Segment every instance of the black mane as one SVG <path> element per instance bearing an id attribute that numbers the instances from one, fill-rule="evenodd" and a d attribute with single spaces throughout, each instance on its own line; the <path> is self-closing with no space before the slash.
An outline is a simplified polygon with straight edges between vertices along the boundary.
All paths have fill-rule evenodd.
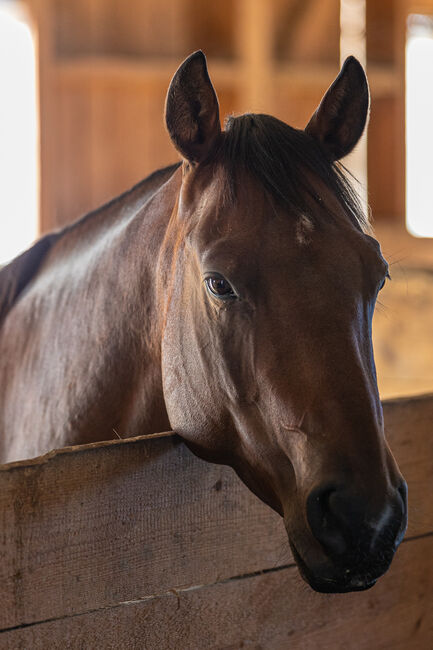
<path id="1" fill-rule="evenodd" d="M 220 154 L 227 169 L 231 195 L 235 196 L 240 171 L 246 172 L 259 180 L 275 201 L 281 205 L 288 207 L 297 214 L 307 214 L 313 218 L 306 199 L 310 197 L 320 205 L 322 200 L 305 172 L 310 172 L 324 183 L 337 198 L 354 225 L 362 231 L 369 231 L 368 219 L 364 213 L 358 196 L 347 176 L 347 171 L 341 164 L 332 162 L 321 145 L 313 137 L 301 130 L 295 129 L 274 117 L 262 114 L 247 114 L 236 117 L 228 117 Z"/>

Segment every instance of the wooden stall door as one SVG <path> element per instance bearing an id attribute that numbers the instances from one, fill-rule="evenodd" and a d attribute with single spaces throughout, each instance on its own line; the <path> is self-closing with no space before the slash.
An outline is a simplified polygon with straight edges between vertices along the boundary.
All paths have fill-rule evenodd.
<path id="1" fill-rule="evenodd" d="M 175 650 L 262 648 L 268 650 L 431 650 L 433 643 L 433 440 L 431 433 L 433 396 L 384 403 L 386 434 L 409 486 L 409 529 L 388 573 L 370 591 L 331 595 L 315 593 L 302 581 L 292 559 L 282 519 L 251 494 L 230 468 L 203 462 L 192 455 L 176 436 L 168 434 L 70 448 L 36 459 L 0 467 L 0 650 L 60 648 Z"/>

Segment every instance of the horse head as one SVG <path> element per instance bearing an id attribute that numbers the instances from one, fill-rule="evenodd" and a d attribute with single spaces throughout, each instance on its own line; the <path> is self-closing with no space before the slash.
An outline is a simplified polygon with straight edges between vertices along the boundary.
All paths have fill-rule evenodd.
<path id="1" fill-rule="evenodd" d="M 318 592 L 340 592 L 367 589 L 386 571 L 407 527 L 406 486 L 385 439 L 372 347 L 371 324 L 376 298 L 389 272 L 377 242 L 371 235 L 360 204 L 339 160 L 353 149 L 365 128 L 369 107 L 368 83 L 361 65 L 350 56 L 304 130 L 294 129 L 273 117 L 253 114 L 230 118 L 221 131 L 217 96 L 209 78 L 204 55 L 197 51 L 182 64 L 172 80 L 166 100 L 166 124 L 173 143 L 183 158 L 182 181 L 158 263 L 162 300 L 162 370 L 165 401 L 171 425 L 195 453 L 208 460 L 231 465 L 249 489 L 283 516 L 293 554 L 304 578 Z"/>

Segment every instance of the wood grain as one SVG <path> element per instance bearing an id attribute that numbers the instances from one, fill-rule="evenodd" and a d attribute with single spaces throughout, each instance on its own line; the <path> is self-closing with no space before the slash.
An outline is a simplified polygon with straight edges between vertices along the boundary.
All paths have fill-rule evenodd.
<path id="1" fill-rule="evenodd" d="M 330 596 L 314 593 L 304 585 L 294 567 L 265 574 L 175 593 L 169 593 L 140 602 L 123 603 L 116 607 L 0 634 L 0 649 L 23 648 L 35 650 L 65 648 L 173 650 L 222 649 L 226 650 L 244 648 L 274 650 L 381 650 L 430 650 L 433 646 L 433 591 L 431 587 L 433 580 L 433 537 L 406 543 L 397 556 L 393 570 L 372 589 L 366 592 Z"/>
<path id="2" fill-rule="evenodd" d="M 218 583 L 238 576 L 286 566 L 292 562 L 282 521 L 248 491 L 229 468 L 208 464 L 195 458 L 173 434 L 110 442 L 71 448 L 38 459 L 3 466 L 0 476 L 0 630 L 84 613 L 177 590 Z M 431 534 L 433 530 L 433 396 L 385 403 L 386 427 L 390 443 L 409 485 L 410 503 L 410 524 L 407 538 Z M 417 559 L 412 542 L 406 542 L 409 569 L 422 559 L 429 573 L 433 554 Z M 302 584 L 295 589 L 298 598 L 305 592 L 313 598 L 312 592 Z M 389 575 L 401 570 L 394 562 Z M 420 596 L 419 605 L 424 608 L 424 600 Z"/>
<path id="3" fill-rule="evenodd" d="M 0 629 L 54 617 L 69 615 L 184 586 L 214 582 L 224 578 L 286 563 L 290 557 L 284 527 L 279 517 L 257 501 L 229 468 L 204 463 L 197 459 L 174 437 L 93 446 L 57 455 L 44 463 L 15 463 L 9 471 L 0 472 L 0 555 L 2 559 L 0 571 Z"/>
<path id="4" fill-rule="evenodd" d="M 409 492 L 409 521 L 407 537 L 412 537 L 426 534 L 433 531 L 433 395 L 427 395 L 403 399 L 387 400 L 383 403 L 386 435 L 397 461 L 408 484 Z"/>

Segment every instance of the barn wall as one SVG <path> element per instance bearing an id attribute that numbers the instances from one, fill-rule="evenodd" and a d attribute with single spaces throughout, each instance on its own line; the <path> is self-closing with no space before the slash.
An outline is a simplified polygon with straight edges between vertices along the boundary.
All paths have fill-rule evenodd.
<path id="1" fill-rule="evenodd" d="M 45 231 L 65 224 L 126 189 L 155 169 L 178 159 L 163 128 L 164 97 L 170 80 L 181 61 L 194 49 L 204 49 L 208 57 L 211 75 L 219 95 L 222 115 L 250 111 L 269 112 L 299 128 L 304 127 L 325 91 L 339 70 L 340 0 L 222 0 L 216 3 L 197 0 L 28 0 L 34 19 L 39 45 L 41 120 L 41 229 Z M 377 219 L 398 217 L 402 223 L 404 210 L 403 134 L 399 122 L 403 98 L 402 68 L 396 54 L 404 47 L 400 26 L 405 17 L 398 0 L 386 0 L 380 3 L 367 0 L 367 35 L 368 71 L 372 93 L 371 137 L 369 147 L 370 200 Z"/>
<path id="2" fill-rule="evenodd" d="M 2 556 L 0 583 L 0 648 L 120 647 L 125 648 L 300 648 L 336 648 L 336 640 L 343 647 L 355 650 L 372 647 L 428 650 L 433 645 L 433 620 L 429 614 L 433 605 L 433 439 L 431 435 L 433 396 L 385 403 L 386 434 L 409 485 L 409 530 L 389 572 L 368 592 L 332 596 L 313 593 L 301 580 L 292 560 L 281 520 L 250 493 L 229 468 L 204 463 L 191 455 L 177 437 L 169 434 L 67 449 L 35 460 L 6 465 L 0 472 L 0 552 Z"/>

